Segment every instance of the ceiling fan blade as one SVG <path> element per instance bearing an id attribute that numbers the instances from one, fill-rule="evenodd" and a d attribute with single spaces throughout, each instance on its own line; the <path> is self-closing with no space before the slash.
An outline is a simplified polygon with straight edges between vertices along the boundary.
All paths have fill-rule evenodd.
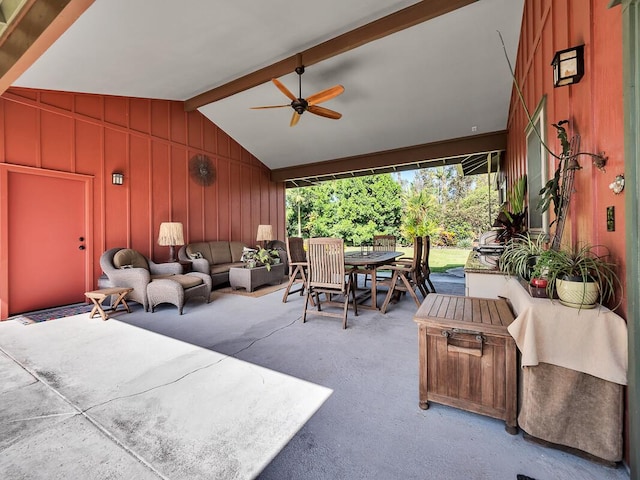
<path id="1" fill-rule="evenodd" d="M 328 118 L 335 119 L 340 119 L 342 116 L 342 114 L 332 110 L 323 107 L 317 106 L 312 106 L 307 107 L 307 111 L 308 111 L 314 114 Z"/>
<path id="2" fill-rule="evenodd" d="M 294 111 L 291 119 L 290 126 L 291 127 L 295 126 L 298 122 L 300 118 L 301 115 L 298 112 Z"/>
<path id="3" fill-rule="evenodd" d="M 341 85 L 336 85 L 332 87 L 314 94 L 310 96 L 306 99 L 309 105 L 315 105 L 324 102 L 333 98 L 343 93 L 345 88 Z"/>
<path id="4" fill-rule="evenodd" d="M 274 78 L 273 77 L 272 81 L 281 92 L 286 96 L 293 101 L 297 100 L 297 99 L 294 94 L 289 91 L 278 79 Z"/>
<path id="5" fill-rule="evenodd" d="M 266 106 L 250 107 L 250 109 L 267 109 L 276 108 L 289 107 L 292 105 L 288 104 L 286 105 L 278 105 Z"/>

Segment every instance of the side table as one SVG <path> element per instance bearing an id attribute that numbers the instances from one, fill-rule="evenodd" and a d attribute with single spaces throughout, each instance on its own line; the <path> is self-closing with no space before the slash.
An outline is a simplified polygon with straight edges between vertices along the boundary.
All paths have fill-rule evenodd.
<path id="1" fill-rule="evenodd" d="M 624 386 L 627 382 L 628 352 L 627 324 L 621 317 L 602 306 L 592 309 L 577 309 L 565 306 L 556 301 L 532 297 L 516 279 L 510 279 L 499 295 L 509 299 L 517 316 L 508 329 L 521 352 L 520 386 L 521 392 L 518 424 L 531 437 L 576 453 L 585 453 L 601 461 L 614 464 L 623 458 L 623 432 Z"/>
<path id="2" fill-rule="evenodd" d="M 130 309 L 124 297 L 133 290 L 133 288 L 123 287 L 113 287 L 111 288 L 106 288 L 93 291 L 85 292 L 85 296 L 91 300 L 94 305 L 89 315 L 89 318 L 93 318 L 95 314 L 99 314 L 102 317 L 103 321 L 109 318 L 102 306 L 104 300 L 113 296 L 117 296 L 110 309 L 110 311 L 115 311 L 120 303 L 122 304 L 128 313 L 130 313 Z"/>
<path id="3" fill-rule="evenodd" d="M 419 407 L 427 410 L 431 401 L 504 420 L 508 434 L 517 434 L 517 376 L 516 345 L 506 328 L 513 322 L 514 317 L 505 299 L 465 297 L 437 294 L 429 294 L 413 318 L 419 328 Z"/>

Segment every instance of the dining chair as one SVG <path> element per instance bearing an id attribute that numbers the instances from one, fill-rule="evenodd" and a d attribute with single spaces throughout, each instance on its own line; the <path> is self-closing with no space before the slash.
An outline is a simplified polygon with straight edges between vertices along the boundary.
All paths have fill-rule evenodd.
<path id="1" fill-rule="evenodd" d="M 373 235 L 373 251 L 395 251 L 396 247 L 396 237 L 393 235 Z M 365 274 L 364 281 L 365 288 L 370 274 L 376 274 L 379 272 L 390 271 L 384 267 L 380 267 L 376 270 L 363 272 L 361 272 Z M 377 278 L 383 279 L 384 277 L 380 276 Z"/>
<path id="2" fill-rule="evenodd" d="M 373 251 L 395 251 L 396 245 L 396 237 L 393 235 L 373 235 Z"/>
<path id="3" fill-rule="evenodd" d="M 430 256 L 430 236 L 423 236 L 423 244 L 421 265 L 420 272 L 420 278 L 424 291 L 428 293 L 432 293 L 436 293 L 436 289 L 430 279 L 429 254 Z M 431 290 L 431 292 L 429 292 L 429 288 L 427 286 L 427 282 Z"/>
<path id="4" fill-rule="evenodd" d="M 289 237 L 285 239 L 289 270 L 289 280 L 284 292 L 282 302 L 286 303 L 289 295 L 298 292 L 303 296 L 307 283 L 307 269 L 308 265 L 306 253 L 304 249 L 304 240 L 300 237 Z M 301 283 L 301 287 L 296 290 L 291 290 L 292 286 L 297 283 Z"/>
<path id="5" fill-rule="evenodd" d="M 387 286 L 388 290 L 380 312 L 385 313 L 390 302 L 394 295 L 398 296 L 403 293 L 409 293 L 412 297 L 419 308 L 421 303 L 416 294 L 415 290 L 418 289 L 425 298 L 428 293 L 422 285 L 420 278 L 423 240 L 421 236 L 416 236 L 414 240 L 413 256 L 411 263 L 398 262 L 385 266 L 393 272 L 391 279 L 383 280 L 379 281 L 379 284 Z"/>
<path id="6" fill-rule="evenodd" d="M 358 316 L 354 283 L 355 277 L 355 269 L 346 270 L 344 262 L 344 243 L 342 239 L 334 238 L 309 238 L 307 257 L 308 261 L 307 286 L 302 321 L 306 323 L 307 310 L 310 297 L 315 301 L 316 310 L 309 311 L 309 313 L 343 319 L 343 329 L 347 328 L 347 315 L 349 303 L 349 295 L 352 295 L 354 315 Z M 322 310 L 322 305 L 331 306 L 338 304 L 332 300 L 332 295 L 340 295 L 342 299 L 342 314 L 329 311 Z M 325 294 L 325 300 L 321 303 L 320 294 Z"/>

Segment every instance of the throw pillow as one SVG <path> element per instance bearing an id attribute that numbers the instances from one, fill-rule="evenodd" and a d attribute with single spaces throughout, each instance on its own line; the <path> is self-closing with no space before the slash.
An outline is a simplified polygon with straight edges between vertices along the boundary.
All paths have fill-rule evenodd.
<path id="1" fill-rule="evenodd" d="M 192 254 L 188 254 L 188 255 L 191 260 L 200 259 L 204 258 L 201 252 L 195 252 Z"/>
<path id="2" fill-rule="evenodd" d="M 252 248 L 246 247 L 244 247 L 241 259 L 243 262 L 253 257 L 253 256 L 257 251 L 257 250 Z"/>
<path id="3" fill-rule="evenodd" d="M 132 264 L 128 264 L 126 265 L 122 265 L 118 268 L 123 269 L 129 269 L 134 268 Z"/>

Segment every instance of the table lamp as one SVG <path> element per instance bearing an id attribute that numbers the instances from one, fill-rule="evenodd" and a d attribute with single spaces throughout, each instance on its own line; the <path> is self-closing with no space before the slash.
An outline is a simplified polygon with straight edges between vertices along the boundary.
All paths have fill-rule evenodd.
<path id="1" fill-rule="evenodd" d="M 168 262 L 176 262 L 175 251 L 175 245 L 184 245 L 183 225 L 179 222 L 162 222 L 160 225 L 158 244 L 162 246 L 169 246 L 169 258 Z"/>
<path id="2" fill-rule="evenodd" d="M 259 242 L 262 241 L 263 243 L 263 248 L 266 248 L 266 242 L 273 240 L 274 238 L 272 225 L 259 225 L 258 227 L 256 240 Z"/>

